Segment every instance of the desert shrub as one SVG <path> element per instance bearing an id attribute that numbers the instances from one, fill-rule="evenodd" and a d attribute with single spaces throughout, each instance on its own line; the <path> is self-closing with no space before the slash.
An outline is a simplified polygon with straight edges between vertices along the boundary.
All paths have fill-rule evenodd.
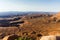
<path id="1" fill-rule="evenodd" d="M 18 38 L 14 40 L 33 40 L 33 38 L 27 37 L 18 37 Z"/>
<path id="2" fill-rule="evenodd" d="M 36 32 L 34 31 L 30 34 L 36 34 Z"/>
<path id="3" fill-rule="evenodd" d="M 28 35 L 28 33 L 26 32 L 21 33 L 24 35 Z"/>
<path id="4" fill-rule="evenodd" d="M 55 21 L 56 23 L 57 18 L 55 17 L 54 16 L 53 21 Z"/>
<path id="5" fill-rule="evenodd" d="M 41 37 L 42 35 L 41 34 L 37 34 L 37 37 Z"/>
<path id="6" fill-rule="evenodd" d="M 60 20 L 57 20 L 57 22 L 60 22 Z"/>

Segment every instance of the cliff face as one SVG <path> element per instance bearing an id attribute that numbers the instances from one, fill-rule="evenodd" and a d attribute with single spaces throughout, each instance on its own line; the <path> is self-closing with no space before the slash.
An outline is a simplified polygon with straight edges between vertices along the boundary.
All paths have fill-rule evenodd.
<path id="1" fill-rule="evenodd" d="M 15 34 L 19 32 L 20 30 L 20 26 L 22 25 L 19 25 L 24 23 L 24 21 L 20 18 L 22 17 L 14 17 L 12 18 L 0 18 L 0 38 L 2 38 L 7 35 Z"/>

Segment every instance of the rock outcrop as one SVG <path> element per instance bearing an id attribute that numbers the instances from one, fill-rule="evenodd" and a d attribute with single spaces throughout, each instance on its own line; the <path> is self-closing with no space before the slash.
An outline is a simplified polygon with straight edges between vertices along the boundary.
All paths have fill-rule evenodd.
<path id="1" fill-rule="evenodd" d="M 5 40 L 14 40 L 18 38 L 20 36 L 16 35 L 10 35 L 6 36 L 2 39 Z"/>

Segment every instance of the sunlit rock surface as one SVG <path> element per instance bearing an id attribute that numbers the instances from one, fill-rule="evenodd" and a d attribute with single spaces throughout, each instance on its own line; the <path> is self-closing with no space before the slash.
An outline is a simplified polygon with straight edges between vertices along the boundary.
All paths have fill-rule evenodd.
<path id="1" fill-rule="evenodd" d="M 56 40 L 56 36 L 42 36 L 40 40 Z"/>

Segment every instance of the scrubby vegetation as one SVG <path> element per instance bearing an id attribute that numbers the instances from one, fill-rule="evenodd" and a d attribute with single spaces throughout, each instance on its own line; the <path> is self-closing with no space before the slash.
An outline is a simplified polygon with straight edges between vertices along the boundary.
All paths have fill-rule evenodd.
<path id="1" fill-rule="evenodd" d="M 18 38 L 14 40 L 35 40 L 35 39 L 28 37 L 18 37 Z"/>

